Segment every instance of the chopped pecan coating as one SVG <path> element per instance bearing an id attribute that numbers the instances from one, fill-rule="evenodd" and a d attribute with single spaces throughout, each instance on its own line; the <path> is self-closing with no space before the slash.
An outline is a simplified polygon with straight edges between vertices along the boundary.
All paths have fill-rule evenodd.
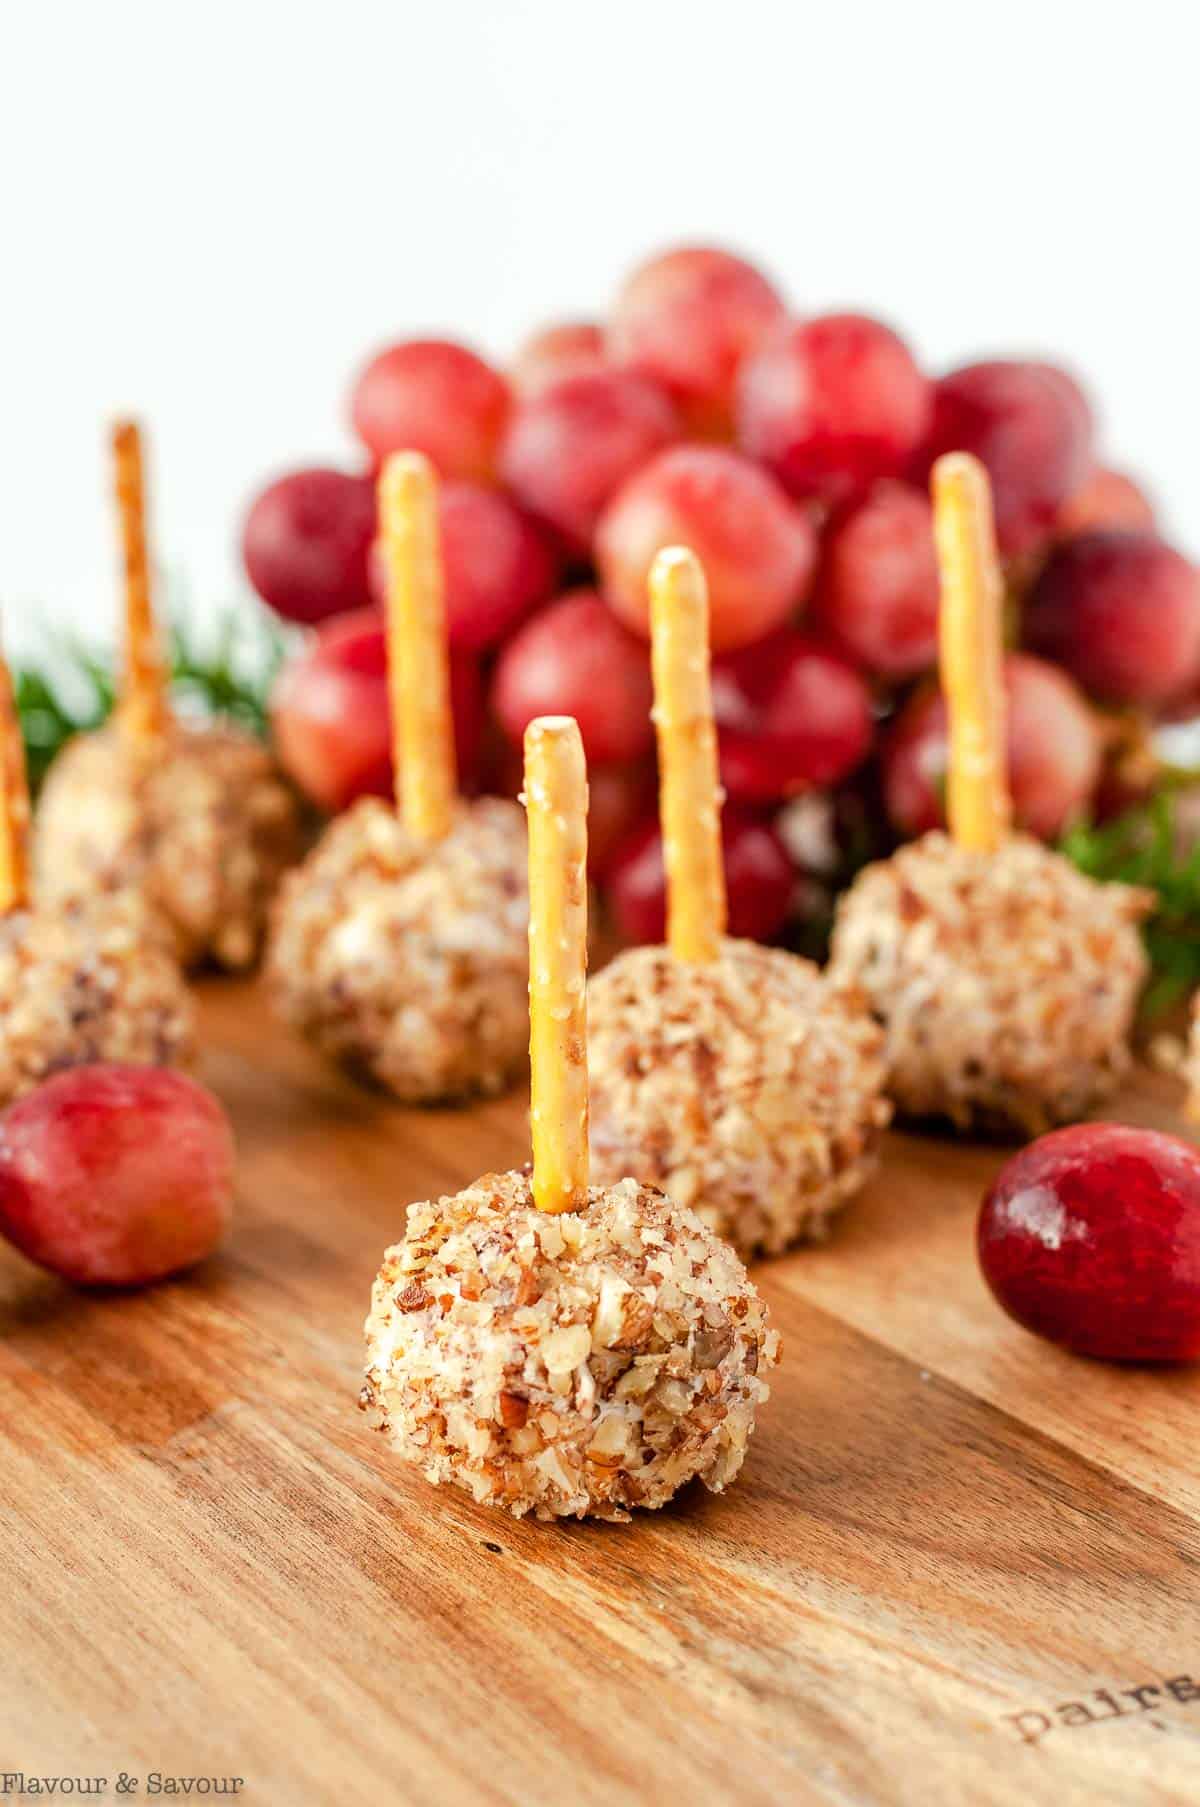
<path id="1" fill-rule="evenodd" d="M 664 947 L 644 947 L 622 954 L 591 981 L 589 1003 L 593 1176 L 602 1183 L 630 1173 L 686 1204 L 746 1258 L 757 1252 L 776 1253 L 795 1241 L 823 1236 L 833 1214 L 860 1189 L 873 1167 L 876 1141 L 891 1112 L 884 1099 L 883 1036 L 853 988 L 828 986 L 814 965 L 781 951 L 728 939 L 713 963 L 678 962 Z"/>
<path id="2" fill-rule="evenodd" d="M 162 939 L 161 927 L 148 913 L 135 893 L 127 891 L 74 900 L 58 907 L 16 912 L 0 920 L 0 1102 L 6 1103 L 62 1068 L 104 1061 L 162 1065 L 188 1063 L 194 1052 L 193 1006 L 178 966 Z"/>
<path id="3" fill-rule="evenodd" d="M 277 904 L 267 972 L 282 1016 L 329 1055 L 409 1102 L 432 1102 L 500 1091 L 520 1073 L 528 1057 L 527 851 L 523 813 L 514 802 L 484 798 L 462 805 L 449 834 L 431 846 L 415 841 L 392 807 L 375 798 L 361 801 L 332 824 L 308 860 L 286 879 Z"/>
<path id="4" fill-rule="evenodd" d="M 1083 1116 L 1113 1092 L 1129 1066 L 1128 1038 L 1148 968 L 1138 929 L 1151 904 L 1150 894 L 1128 885 L 1093 881 L 1052 850 L 1027 836 L 1012 835 L 995 854 L 972 853 L 936 831 L 863 870 L 838 907 L 830 971 L 836 979 L 861 986 L 887 1033 L 890 1094 L 906 1117 L 948 1117 L 955 1125 L 1035 1134 Z"/>
<path id="5" fill-rule="evenodd" d="M 270 904 L 284 870 L 301 856 L 302 836 L 298 803 L 262 743 L 226 724 L 197 727 L 175 724 L 149 754 L 135 749 L 112 727 L 73 739 L 50 770 L 37 810 L 34 851 L 38 897 L 46 904 L 121 888 L 134 888 L 171 936 L 178 959 L 188 968 L 209 960 L 236 971 L 252 965 L 260 950 Z"/>
<path id="6" fill-rule="evenodd" d="M 480 1501 L 523 1514 L 627 1519 L 634 1506 L 659 1508 L 693 1476 L 718 1492 L 738 1473 L 766 1384 L 756 1376 L 778 1360 L 778 1338 L 738 1256 L 686 1209 L 634 1181 L 592 1190 L 586 1210 L 548 1218 L 533 1206 L 529 1174 L 490 1175 L 456 1196 L 410 1206 L 405 1239 L 385 1254 L 367 1322 L 367 1367 L 362 1399 L 401 1456 L 418 1464 L 431 1481 L 458 1484 Z M 406 1306 L 415 1289 L 429 1300 L 422 1311 Z M 536 1274 L 537 1296 L 530 1301 L 525 1277 Z"/>

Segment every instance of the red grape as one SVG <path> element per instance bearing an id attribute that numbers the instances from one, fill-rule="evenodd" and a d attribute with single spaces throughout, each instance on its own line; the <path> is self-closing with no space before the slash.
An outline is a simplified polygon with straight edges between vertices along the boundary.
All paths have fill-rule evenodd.
<path id="1" fill-rule="evenodd" d="M 479 776 L 480 789 L 487 794 L 517 799 L 523 787 L 523 748 L 515 746 L 497 722 L 490 708 L 485 714 Z"/>
<path id="2" fill-rule="evenodd" d="M 598 324 L 587 322 L 569 322 L 546 327 L 533 334 L 519 349 L 509 373 L 511 383 L 518 396 L 525 399 L 566 378 L 597 372 L 608 367 L 604 329 Z"/>
<path id="3" fill-rule="evenodd" d="M 601 881 L 605 878 L 616 852 L 626 840 L 633 828 L 655 810 L 657 788 L 655 767 L 652 759 L 646 758 L 635 762 L 622 764 L 592 764 L 588 772 L 589 803 L 588 814 L 588 871 Z"/>
<path id="4" fill-rule="evenodd" d="M 1029 360 L 1028 368 L 1042 374 L 1049 383 L 1056 387 L 1065 404 L 1074 414 L 1079 430 L 1090 437 L 1095 429 L 1090 401 L 1081 383 L 1068 371 L 1061 366 L 1042 360 Z"/>
<path id="5" fill-rule="evenodd" d="M 738 442 L 742 449 L 768 466 L 795 497 L 813 497 L 830 504 L 850 500 L 878 478 L 903 474 L 924 438 L 931 420 L 932 388 L 900 338 L 882 323 L 861 315 L 841 314 L 800 322 L 787 322 L 772 332 L 742 370 L 738 390 Z"/>
<path id="6" fill-rule="evenodd" d="M 304 793 L 325 812 L 336 813 L 362 795 L 392 795 L 391 729 L 387 685 L 386 643 L 382 618 L 375 609 L 365 609 L 330 621 L 305 649 L 283 667 L 273 687 L 270 709 L 273 734 L 280 764 Z M 451 687 L 460 785 L 468 791 L 474 782 L 482 731 L 482 689 L 477 665 L 467 655 L 455 654 L 451 661 Z"/>
<path id="7" fill-rule="evenodd" d="M 249 579 L 262 599 L 286 619 L 309 624 L 362 605 L 368 597 L 368 555 L 375 531 L 376 505 L 372 480 L 328 469 L 315 468 L 292 472 L 269 485 L 252 504 L 243 529 L 243 556 Z"/>
<path id="8" fill-rule="evenodd" d="M 678 416 L 662 388 L 628 371 L 610 370 L 566 379 L 516 407 L 501 455 L 502 477 L 522 505 L 557 534 L 568 553 L 586 559 L 601 511 L 621 485 L 654 455 L 679 437 Z"/>
<path id="9" fill-rule="evenodd" d="M 1200 675 L 1200 581 L 1191 563 L 1152 534 L 1095 529 L 1064 542 L 1054 549 L 1032 588 L 1025 611 L 1024 638 L 1034 650 L 1062 664 L 1093 694 L 1106 702 L 1161 705 L 1184 692 Z"/>
<path id="10" fill-rule="evenodd" d="M 730 935 L 764 941 L 777 934 L 789 915 L 795 876 L 787 851 L 775 830 L 763 820 L 729 807 L 723 813 L 722 830 Z M 657 820 L 652 817 L 631 833 L 611 857 L 605 876 L 608 898 L 620 933 L 629 943 L 663 942 L 666 931 L 666 883 L 661 834 Z"/>
<path id="11" fill-rule="evenodd" d="M 231 1218 L 235 1156 L 232 1133 L 225 1112 L 212 1094 L 182 1073 L 167 1068 L 102 1064 L 62 1071 L 10 1106 L 0 1121 L 0 1231 L 29 1258 L 79 1286 L 125 1287 L 148 1284 L 201 1261 L 222 1242 Z"/>
<path id="12" fill-rule="evenodd" d="M 924 494 L 904 483 L 885 481 L 876 485 L 860 502 L 834 515 L 824 533 L 813 616 L 835 641 L 872 672 L 896 682 L 918 675 L 936 663 L 940 588 L 930 502 Z"/>
<path id="13" fill-rule="evenodd" d="M 1091 469 L 1092 422 L 1085 400 L 1075 381 L 1054 367 L 1040 363 L 998 360 L 967 366 L 945 377 L 935 386 L 933 422 L 918 468 L 924 478 L 937 455 L 958 449 L 971 452 L 983 461 L 992 482 L 997 537 L 1001 552 L 1011 559 L 1031 552 L 1050 538 L 1063 505 L 1080 489 Z"/>
<path id="14" fill-rule="evenodd" d="M 1028 654 L 1012 653 L 1006 659 L 1008 775 L 1016 824 L 1050 841 L 1086 809 L 1096 790 L 1102 766 L 1102 740 L 1098 722 L 1088 703 L 1067 674 Z M 898 832 L 911 837 L 945 824 L 944 791 L 947 762 L 947 718 L 944 699 L 935 686 L 916 691 L 894 723 L 882 747 L 884 791 L 888 814 Z"/>
<path id="15" fill-rule="evenodd" d="M 470 349 L 450 341 L 416 340 L 395 345 L 378 354 L 361 374 L 352 395 L 352 416 L 355 429 L 378 463 L 392 452 L 411 449 L 425 453 L 444 477 L 490 482 L 494 477 L 499 445 L 507 420 L 511 398 L 505 380 Z"/>
<path id="16" fill-rule="evenodd" d="M 1066 503 L 1059 513 L 1056 524 L 1057 537 L 1066 538 L 1094 529 L 1105 529 L 1154 532 L 1156 522 L 1153 505 L 1140 487 L 1128 475 L 1097 465 L 1083 485 Z"/>
<path id="17" fill-rule="evenodd" d="M 530 721 L 542 714 L 575 715 L 589 761 L 624 761 L 638 758 L 653 742 L 651 715 L 653 696 L 648 647 L 622 627 L 595 590 L 579 589 L 558 598 L 526 623 L 501 651 L 493 678 L 492 707 L 497 720 L 513 742 L 519 744 Z"/>
<path id="18" fill-rule="evenodd" d="M 732 422 L 734 388 L 740 363 L 783 312 L 783 303 L 765 276 L 744 260 L 715 248 L 687 247 L 656 256 L 633 272 L 619 293 L 611 319 L 608 344 L 614 360 L 640 370 L 661 382 L 678 402 L 691 429 L 706 436 L 728 437 Z"/>
<path id="19" fill-rule="evenodd" d="M 504 493 L 464 481 L 451 481 L 440 485 L 438 504 L 447 632 L 452 647 L 477 652 L 501 640 L 539 603 L 551 595 L 558 579 L 558 563 L 544 535 Z M 381 607 L 386 595 L 386 576 L 380 547 L 376 542 L 370 562 L 371 595 Z"/>
<path id="20" fill-rule="evenodd" d="M 978 1220 L 977 1247 L 984 1278 L 1003 1309 L 1024 1327 L 1079 1354 L 1118 1361 L 1173 1362 L 1200 1358 L 1200 1153 L 1174 1136 L 1112 1123 L 1084 1123 L 1046 1134 L 1008 1160 L 984 1199 Z"/>
<path id="21" fill-rule="evenodd" d="M 794 630 L 784 629 L 755 645 L 713 661 L 713 699 L 719 737 L 721 778 L 730 797 L 749 802 L 774 801 L 806 789 L 830 787 L 848 775 L 866 757 L 873 735 L 872 701 L 862 676 L 836 652 L 825 650 Z"/>
<path id="22" fill-rule="evenodd" d="M 816 563 L 816 535 L 810 520 L 790 502 L 769 475 L 738 454 L 718 447 L 682 446 L 660 453 L 619 491 L 601 518 L 597 535 L 597 558 L 605 596 L 620 617 L 639 633 L 648 634 L 647 575 L 657 551 L 672 545 L 690 546 L 703 565 L 709 586 L 712 645 L 718 650 L 744 646 L 777 627 L 806 596 Z"/>

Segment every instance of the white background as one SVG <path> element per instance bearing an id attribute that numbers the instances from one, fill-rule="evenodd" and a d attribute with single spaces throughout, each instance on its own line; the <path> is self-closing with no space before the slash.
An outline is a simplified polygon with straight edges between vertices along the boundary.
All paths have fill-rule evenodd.
<path id="1" fill-rule="evenodd" d="M 212 605 L 238 593 L 238 517 L 259 481 L 292 463 L 353 458 L 344 402 L 351 374 L 383 341 L 427 329 L 466 337 L 499 358 L 544 319 L 601 310 L 629 262 L 670 240 L 710 238 L 763 260 L 803 312 L 854 304 L 892 320 L 934 369 L 980 354 L 1036 351 L 1062 357 L 1092 382 L 1110 456 L 1144 475 L 1185 548 L 1200 541 L 1196 480 L 1195 40 L 1183 3 L 950 5 L 742 0 L 434 0 L 433 4 L 67 3 L 40 0 L 0 17 L 0 596 L 10 637 L 23 646 L 41 623 L 69 618 L 100 637 L 108 631 L 115 583 L 102 428 L 114 410 L 137 410 L 153 432 L 155 536 L 161 561 Z"/>

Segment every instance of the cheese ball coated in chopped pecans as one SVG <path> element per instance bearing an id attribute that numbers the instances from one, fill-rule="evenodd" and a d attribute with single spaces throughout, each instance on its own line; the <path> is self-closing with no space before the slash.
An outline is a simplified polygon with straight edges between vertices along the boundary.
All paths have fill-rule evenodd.
<path id="1" fill-rule="evenodd" d="M 0 919 L 0 1104 L 7 1104 L 52 1074 L 69 1067 L 104 1062 L 159 1065 L 186 1064 L 194 1052 L 193 1006 L 178 967 L 135 893 L 125 892 L 74 900 L 56 909 L 20 910 Z"/>
<path id="2" fill-rule="evenodd" d="M 769 1395 L 764 1376 L 778 1361 L 778 1338 L 739 1258 L 688 1210 L 633 1180 L 590 1191 L 587 1209 L 555 1216 L 537 1211 L 528 1171 L 487 1176 L 457 1195 L 409 1206 L 405 1239 L 385 1254 L 366 1325 L 367 1367 L 360 1401 L 403 1458 L 418 1465 L 430 1481 L 460 1486 L 482 1503 L 544 1518 L 590 1516 L 625 1521 L 634 1507 L 658 1508 L 697 1475 L 712 1492 L 721 1492 L 741 1468 L 757 1407 Z"/>
<path id="3" fill-rule="evenodd" d="M 829 986 L 815 966 L 783 951 L 727 939 L 717 960 L 699 965 L 678 961 L 665 946 L 640 947 L 621 954 L 593 979 L 589 988 L 589 1070 L 591 1086 L 593 1176 L 603 1184 L 629 1172 L 694 1209 L 704 1222 L 748 1258 L 757 1252 L 777 1253 L 796 1241 L 822 1237 L 833 1214 L 860 1189 L 873 1167 L 878 1136 L 891 1114 L 884 1097 L 883 1037 L 857 991 Z"/>
<path id="4" fill-rule="evenodd" d="M 889 1090 L 900 1111 L 910 1118 L 947 1118 L 960 1128 L 1037 1134 L 1085 1115 L 1112 1093 L 1130 1065 L 1128 1042 L 1148 964 L 1137 927 L 1151 906 L 1151 894 L 1126 885 L 1093 881 L 1039 841 L 1014 834 L 993 854 L 967 851 L 937 831 L 862 871 L 839 905 L 833 939 L 830 974 L 861 986 L 888 1036 Z"/>
<path id="5" fill-rule="evenodd" d="M 270 903 L 284 870 L 300 857 L 303 843 L 299 805 L 265 746 L 230 725 L 189 726 L 173 722 L 162 742 L 143 750 L 132 746 L 114 725 L 70 741 L 49 772 L 35 818 L 34 857 L 37 896 L 45 904 L 126 886 L 136 889 L 170 932 L 180 962 L 188 969 L 208 961 L 235 971 L 251 966 L 260 952 Z"/>
<path id="6" fill-rule="evenodd" d="M 287 878 L 280 894 L 268 959 L 269 980 L 282 1016 L 331 1057 L 411 1103 L 457 1100 L 502 1090 L 525 1068 L 529 1054 L 527 829 L 519 805 L 494 797 L 461 804 L 449 834 L 428 846 L 413 838 L 394 809 L 378 799 L 364 799 L 331 825 L 307 861 Z"/>

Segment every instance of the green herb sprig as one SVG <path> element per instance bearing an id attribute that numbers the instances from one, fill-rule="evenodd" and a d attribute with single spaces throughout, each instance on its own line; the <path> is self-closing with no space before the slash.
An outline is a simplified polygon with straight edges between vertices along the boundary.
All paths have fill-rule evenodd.
<path id="1" fill-rule="evenodd" d="M 174 622 L 170 634 L 172 696 L 183 714 L 196 718 L 226 717 L 264 738 L 267 732 L 269 697 L 273 681 L 293 642 L 291 633 L 260 610 L 241 607 L 225 611 L 215 623 L 204 629 L 187 615 Z M 36 794 L 52 761 L 72 735 L 96 729 L 107 717 L 115 699 L 110 661 L 71 634 L 49 638 L 39 658 L 13 671 L 16 703 L 24 737 L 31 789 Z"/>
<path id="2" fill-rule="evenodd" d="M 65 743 L 76 734 L 97 728 L 112 708 L 113 690 L 110 673 L 101 661 L 72 639 L 57 643 L 46 665 L 19 667 L 13 674 L 15 700 L 23 734 L 30 787 L 36 796 L 49 767 Z"/>
<path id="3" fill-rule="evenodd" d="M 263 611 L 229 610 L 222 616 L 209 640 L 185 618 L 171 630 L 172 690 L 182 705 L 206 717 L 221 716 L 234 719 L 264 739 L 267 735 L 269 700 L 275 677 L 295 643 L 295 636 Z"/>
<path id="4" fill-rule="evenodd" d="M 1177 783 L 1168 780 L 1144 803 L 1103 825 L 1081 824 L 1068 831 L 1061 844 L 1062 852 L 1090 877 L 1142 886 L 1156 893 L 1157 903 L 1142 930 L 1153 973 L 1141 1004 L 1144 1019 L 1159 1018 L 1186 999 L 1200 984 L 1200 841 L 1180 832 Z"/>

